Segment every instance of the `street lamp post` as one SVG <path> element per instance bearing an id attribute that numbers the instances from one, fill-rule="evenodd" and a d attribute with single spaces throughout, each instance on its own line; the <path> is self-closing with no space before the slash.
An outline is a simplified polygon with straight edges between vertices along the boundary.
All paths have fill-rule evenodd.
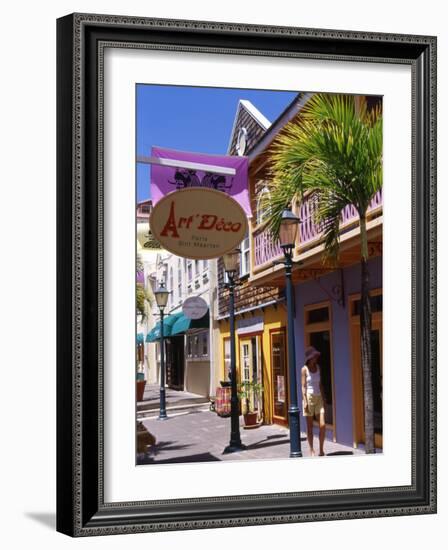
<path id="1" fill-rule="evenodd" d="M 159 420 L 163 420 L 167 419 L 166 406 L 165 383 L 165 366 L 164 343 L 164 327 L 163 323 L 164 319 L 164 309 L 167 304 L 169 293 L 162 282 L 159 287 L 154 292 L 158 308 L 159 306 L 160 318 L 160 357 L 161 361 L 160 380 L 160 401 Z"/>
<path id="2" fill-rule="evenodd" d="M 225 271 L 228 279 L 227 286 L 229 293 L 229 308 L 230 342 L 230 367 L 231 389 L 231 432 L 229 445 L 224 449 L 224 453 L 229 453 L 241 451 L 247 448 L 241 443 L 239 420 L 239 403 L 237 391 L 236 356 L 235 341 L 234 297 L 235 279 L 240 251 L 238 248 L 225 254 L 223 257 Z"/>
<path id="3" fill-rule="evenodd" d="M 280 245 L 284 254 L 284 259 L 283 263 L 285 267 L 286 283 L 287 319 L 288 331 L 288 356 L 289 378 L 289 393 L 290 397 L 288 410 L 290 431 L 290 458 L 302 457 L 300 431 L 300 414 L 297 397 L 297 384 L 294 329 L 293 306 L 293 288 L 292 281 L 293 251 L 300 219 L 288 208 L 283 211 L 281 221 L 279 235 Z"/>

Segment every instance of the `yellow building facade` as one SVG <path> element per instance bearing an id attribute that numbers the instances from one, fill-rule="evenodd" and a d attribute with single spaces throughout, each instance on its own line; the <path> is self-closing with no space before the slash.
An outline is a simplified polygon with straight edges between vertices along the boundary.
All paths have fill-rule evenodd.
<path id="1" fill-rule="evenodd" d="M 235 319 L 236 329 L 236 359 L 237 379 L 239 384 L 245 381 L 255 381 L 262 384 L 263 388 L 261 403 L 259 420 L 267 424 L 277 423 L 287 425 L 288 393 L 287 362 L 287 321 L 286 308 L 283 300 L 278 303 L 264 307 L 243 315 L 236 315 Z M 221 380 L 227 380 L 230 367 L 230 341 L 229 320 L 223 320 L 218 323 L 219 338 L 219 355 Z"/>

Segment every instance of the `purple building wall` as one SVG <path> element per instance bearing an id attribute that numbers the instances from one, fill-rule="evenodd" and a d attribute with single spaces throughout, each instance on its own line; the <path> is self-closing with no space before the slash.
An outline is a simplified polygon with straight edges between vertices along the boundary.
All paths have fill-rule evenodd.
<path id="1" fill-rule="evenodd" d="M 338 304 L 336 299 L 331 299 L 332 323 L 332 357 L 333 363 L 336 428 L 336 442 L 353 446 L 352 394 L 351 349 L 349 314 L 349 296 L 360 292 L 360 263 L 344 269 L 345 307 Z M 310 281 L 295 286 L 295 305 L 296 309 L 295 322 L 295 331 L 299 404 L 301 404 L 302 397 L 300 377 L 301 369 L 304 363 L 305 334 L 304 329 L 304 306 L 310 305 L 329 300 L 329 296 L 324 289 L 331 293 L 333 286 L 340 283 L 340 277 L 337 271 L 323 277 L 318 281 Z M 372 290 L 382 287 L 382 257 L 369 260 L 370 288 Z M 301 415 L 301 430 L 307 429 L 305 420 Z M 328 429 L 326 435 L 329 440 L 333 438 L 332 430 Z"/>

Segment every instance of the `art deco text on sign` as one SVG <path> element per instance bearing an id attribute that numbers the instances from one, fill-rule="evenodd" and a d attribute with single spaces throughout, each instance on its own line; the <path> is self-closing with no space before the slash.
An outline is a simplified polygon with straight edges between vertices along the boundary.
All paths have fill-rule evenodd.
<path id="1" fill-rule="evenodd" d="M 150 219 L 150 224 L 152 233 L 159 243 L 167 250 L 178 256 L 194 259 L 214 259 L 237 247 L 244 238 L 247 231 L 247 220 L 245 212 L 236 201 L 223 192 L 205 188 L 188 188 L 170 193 L 158 202 L 153 209 Z"/>

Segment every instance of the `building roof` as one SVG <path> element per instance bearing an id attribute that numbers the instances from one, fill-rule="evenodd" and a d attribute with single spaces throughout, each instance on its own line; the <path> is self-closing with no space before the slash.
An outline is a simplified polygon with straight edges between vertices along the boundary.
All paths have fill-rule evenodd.
<path id="1" fill-rule="evenodd" d="M 305 104 L 313 94 L 311 93 L 298 93 L 296 97 L 293 100 L 278 117 L 250 148 L 248 148 L 248 155 L 251 162 L 253 160 L 269 146 L 275 138 L 279 131 L 299 113 Z"/>
<path id="2" fill-rule="evenodd" d="M 227 155 L 237 155 L 237 141 L 240 129 L 244 127 L 247 131 L 247 150 L 251 149 L 271 125 L 270 121 L 248 100 L 240 99 L 237 108 L 230 137 Z"/>
<path id="3" fill-rule="evenodd" d="M 147 204 L 151 206 L 152 204 L 152 200 L 149 198 L 137 202 L 137 208 L 143 205 L 145 205 Z"/>

